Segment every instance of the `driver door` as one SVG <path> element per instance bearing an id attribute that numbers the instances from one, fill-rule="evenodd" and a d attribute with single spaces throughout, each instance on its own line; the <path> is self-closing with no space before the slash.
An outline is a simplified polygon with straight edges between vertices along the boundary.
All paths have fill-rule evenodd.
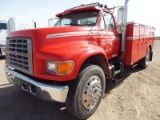
<path id="1" fill-rule="evenodd" d="M 113 17 L 112 14 L 105 12 L 104 11 L 101 21 L 101 32 L 100 36 L 101 46 L 104 50 L 106 54 L 108 57 L 108 59 L 110 59 L 118 56 L 120 44 L 120 37 L 118 33 L 117 32 L 115 22 Z"/>

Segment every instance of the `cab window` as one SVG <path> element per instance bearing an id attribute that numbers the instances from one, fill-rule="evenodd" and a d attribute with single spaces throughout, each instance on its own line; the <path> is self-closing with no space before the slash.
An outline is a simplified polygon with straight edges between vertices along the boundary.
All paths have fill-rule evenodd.
<path id="1" fill-rule="evenodd" d="M 116 28 L 115 25 L 112 15 L 109 13 L 103 13 L 103 16 L 105 24 L 105 29 L 115 29 Z"/>

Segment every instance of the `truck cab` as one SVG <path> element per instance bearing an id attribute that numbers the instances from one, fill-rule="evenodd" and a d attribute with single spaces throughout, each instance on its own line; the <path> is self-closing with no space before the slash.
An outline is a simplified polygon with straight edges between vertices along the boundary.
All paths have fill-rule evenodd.
<path id="1" fill-rule="evenodd" d="M 118 56 L 120 47 L 120 36 L 117 32 L 117 23 L 114 16 L 113 17 L 113 13 L 107 9 L 98 9 L 92 6 L 88 7 L 84 7 L 84 9 L 82 5 L 82 7 L 77 10 L 78 9 L 70 9 L 65 11 L 61 13 L 56 15 L 59 19 L 55 24 L 54 27 L 62 27 L 66 26 L 71 27 L 79 27 L 84 28 L 82 27 L 90 28 L 88 33 L 87 34 L 92 36 L 92 38 L 97 45 L 104 49 L 108 58 L 108 59 L 112 59 Z"/>

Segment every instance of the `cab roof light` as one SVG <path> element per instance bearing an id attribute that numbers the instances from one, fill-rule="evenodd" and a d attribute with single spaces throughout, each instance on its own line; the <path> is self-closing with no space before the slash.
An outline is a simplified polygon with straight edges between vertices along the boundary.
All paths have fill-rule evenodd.
<path id="1" fill-rule="evenodd" d="M 95 3 L 87 4 L 86 5 L 82 4 L 79 6 L 75 7 L 65 10 L 66 11 L 74 9 L 83 8 L 92 6 L 96 6 L 94 7 L 99 6 L 100 8 L 100 3 L 98 2 Z"/>
<path id="2" fill-rule="evenodd" d="M 85 6 L 85 4 L 81 4 L 80 6 Z"/>
<path id="3" fill-rule="evenodd" d="M 104 8 L 108 8 L 107 5 L 104 5 Z"/>

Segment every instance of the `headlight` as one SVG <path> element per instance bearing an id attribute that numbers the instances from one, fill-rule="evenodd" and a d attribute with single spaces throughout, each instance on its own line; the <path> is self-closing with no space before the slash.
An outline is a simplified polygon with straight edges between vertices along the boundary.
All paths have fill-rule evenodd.
<path id="1" fill-rule="evenodd" d="M 52 61 L 47 61 L 47 67 L 48 71 L 55 73 L 56 73 L 56 62 Z"/>
<path id="2" fill-rule="evenodd" d="M 47 70 L 50 72 L 60 75 L 65 75 L 71 73 L 74 67 L 74 63 L 75 65 L 74 61 L 70 60 L 68 61 L 63 61 L 59 62 L 55 61 L 57 62 L 53 61 L 47 61 Z"/>

